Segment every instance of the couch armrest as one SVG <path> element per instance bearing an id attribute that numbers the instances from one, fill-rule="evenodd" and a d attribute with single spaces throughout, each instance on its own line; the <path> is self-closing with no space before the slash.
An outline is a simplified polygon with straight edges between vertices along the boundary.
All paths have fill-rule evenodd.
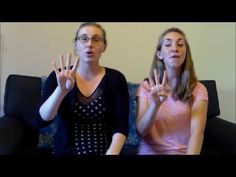
<path id="1" fill-rule="evenodd" d="M 24 136 L 24 128 L 22 124 L 20 123 L 19 119 L 15 119 L 11 117 L 7 117 L 5 116 L 1 118 L 0 119 L 0 154 L 17 154 L 21 145 L 22 140 Z"/>
<path id="2" fill-rule="evenodd" d="M 37 131 L 33 130 L 29 127 L 27 126 L 18 118 L 6 116 L 4 116 L 0 118 L 0 154 L 2 155 L 17 154 L 29 154 L 34 153 L 34 147 L 35 149 L 38 142 L 38 135 Z"/>
<path id="3" fill-rule="evenodd" d="M 203 151 L 205 147 L 208 151 L 215 152 L 218 154 L 236 154 L 236 124 L 229 122 L 220 118 L 215 117 L 215 118 L 208 119 L 207 121 L 203 146 Z"/>

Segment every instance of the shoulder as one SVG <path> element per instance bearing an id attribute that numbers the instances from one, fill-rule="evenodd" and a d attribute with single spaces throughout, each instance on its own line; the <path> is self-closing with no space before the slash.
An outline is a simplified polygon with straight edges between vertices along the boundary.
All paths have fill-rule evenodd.
<path id="1" fill-rule="evenodd" d="M 124 75 L 124 74 L 119 71 L 118 70 L 106 67 L 105 66 L 106 72 L 106 74 L 108 78 L 116 80 L 118 79 L 118 80 L 122 79 L 120 80 L 125 80 L 126 82 L 126 79 Z"/>
<path id="2" fill-rule="evenodd" d="M 197 92 L 202 91 L 207 92 L 207 89 L 206 88 L 201 82 L 197 81 L 193 91 Z"/>
<path id="3" fill-rule="evenodd" d="M 124 75 L 124 74 L 117 70 L 112 68 L 105 67 L 107 74 L 116 75 Z"/>
<path id="4" fill-rule="evenodd" d="M 197 82 L 193 90 L 193 95 L 196 99 L 196 97 L 207 99 L 208 97 L 207 89 L 206 88 L 201 82 L 197 81 Z"/>

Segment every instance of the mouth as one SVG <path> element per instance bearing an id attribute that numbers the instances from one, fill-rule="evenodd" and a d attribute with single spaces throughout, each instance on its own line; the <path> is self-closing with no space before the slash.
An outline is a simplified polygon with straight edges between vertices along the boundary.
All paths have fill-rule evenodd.
<path id="1" fill-rule="evenodd" d="M 174 55 L 169 58 L 178 59 L 181 57 L 177 55 Z"/>
<path id="2" fill-rule="evenodd" d="M 88 57 L 89 55 L 89 57 L 94 55 L 94 52 L 92 51 L 87 51 L 86 53 Z"/>

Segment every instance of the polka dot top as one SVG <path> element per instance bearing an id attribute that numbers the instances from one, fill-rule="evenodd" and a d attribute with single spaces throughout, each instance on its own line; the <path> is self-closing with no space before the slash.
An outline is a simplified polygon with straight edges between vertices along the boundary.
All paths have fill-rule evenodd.
<path id="1" fill-rule="evenodd" d="M 75 102 L 74 120 L 75 118 L 74 125 L 74 152 L 78 155 L 85 155 L 89 154 L 98 155 L 104 155 L 109 148 L 108 137 L 108 126 L 105 120 L 105 115 L 106 113 L 104 97 L 98 89 L 90 97 L 86 97 L 82 95 L 82 93 L 78 91 L 78 95 L 79 99 Z"/>

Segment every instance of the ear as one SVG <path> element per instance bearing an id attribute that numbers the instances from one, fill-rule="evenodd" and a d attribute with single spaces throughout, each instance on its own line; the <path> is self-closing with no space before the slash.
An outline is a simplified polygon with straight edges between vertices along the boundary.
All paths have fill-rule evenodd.
<path id="1" fill-rule="evenodd" d="M 162 60 L 163 60 L 163 56 L 162 58 L 161 53 L 160 51 L 157 51 L 157 54 L 156 54 L 159 59 Z"/>

